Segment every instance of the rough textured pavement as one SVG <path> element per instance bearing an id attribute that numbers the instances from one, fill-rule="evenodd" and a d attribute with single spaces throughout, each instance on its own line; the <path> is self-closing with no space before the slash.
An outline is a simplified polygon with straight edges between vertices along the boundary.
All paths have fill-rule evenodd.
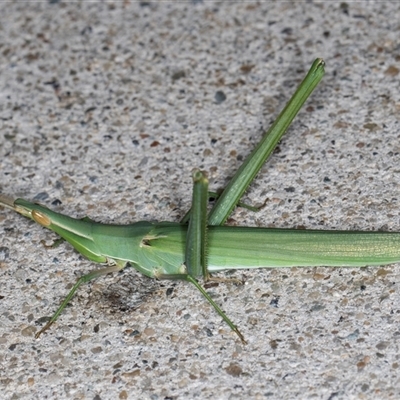
<path id="1" fill-rule="evenodd" d="M 235 225 L 378 230 L 400 230 L 399 210 L 400 110 L 399 76 L 400 66 L 399 28 L 400 6 L 399 2 L 188 2 L 47 2 L 1 2 L 0 7 L 0 192 L 38 201 L 68 215 L 124 224 L 145 219 L 178 221 L 190 206 L 192 168 L 199 167 L 208 172 L 212 189 L 222 188 L 288 100 L 316 56 L 326 59 L 326 75 L 245 197 L 252 204 L 268 203 L 258 215 L 238 208 L 228 223 Z M 95 267 L 65 244 L 53 250 L 42 247 L 41 240 L 51 243 L 55 235 L 3 208 L 0 212 L 0 393 L 4 399 L 318 399 L 395 399 L 400 397 L 399 367 L 400 317 L 400 265 L 360 268 L 304 268 L 239 271 L 233 275 L 246 283 L 242 286 L 221 284 L 208 290 L 241 329 L 249 344 L 244 346 L 193 288 L 183 283 L 149 281 L 130 270 L 98 280 L 82 288 L 51 330 L 35 341 L 34 336 L 59 303 L 77 277 Z"/>

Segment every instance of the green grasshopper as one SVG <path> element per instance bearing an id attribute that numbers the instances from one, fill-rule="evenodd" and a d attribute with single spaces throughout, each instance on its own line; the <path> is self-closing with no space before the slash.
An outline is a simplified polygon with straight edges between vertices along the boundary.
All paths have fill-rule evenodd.
<path id="1" fill-rule="evenodd" d="M 295 93 L 269 130 L 241 166 L 207 215 L 208 183 L 204 173 L 198 170 L 193 171 L 194 180 L 192 207 L 188 215 L 189 223 L 161 222 L 142 221 L 127 225 L 102 224 L 88 219 L 75 219 L 50 210 L 44 206 L 21 199 L 13 201 L 4 196 L 0 196 L 0 204 L 13 210 L 55 232 L 68 242 L 79 252 L 91 261 L 109 264 L 104 268 L 93 271 L 79 278 L 48 323 L 36 335 L 36 339 L 55 322 L 81 284 L 103 275 L 121 270 L 129 264 L 148 277 L 159 279 L 176 279 L 190 282 L 196 287 L 241 340 L 245 342 L 243 335 L 198 282 L 197 278 L 202 276 L 205 280 L 212 279 L 210 273 L 232 269 L 262 268 L 302 266 L 306 267 L 321 266 L 359 266 L 388 264 L 400 261 L 400 233 L 277 229 L 245 227 L 232 227 L 223 225 L 233 209 L 279 141 L 295 116 L 324 75 L 324 60 L 316 59 Z"/>

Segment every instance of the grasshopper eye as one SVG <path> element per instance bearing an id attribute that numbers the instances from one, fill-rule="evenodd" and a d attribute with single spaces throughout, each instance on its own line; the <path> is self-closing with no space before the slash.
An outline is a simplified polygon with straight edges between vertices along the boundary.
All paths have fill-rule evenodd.
<path id="1" fill-rule="evenodd" d="M 39 211 L 35 210 L 32 210 L 31 214 L 34 221 L 38 223 L 43 226 L 47 227 L 51 225 L 51 219 L 44 214 Z"/>

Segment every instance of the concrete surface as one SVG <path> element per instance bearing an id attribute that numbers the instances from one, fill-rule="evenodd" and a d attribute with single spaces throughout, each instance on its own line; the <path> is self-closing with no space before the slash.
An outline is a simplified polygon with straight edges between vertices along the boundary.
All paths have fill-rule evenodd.
<path id="1" fill-rule="evenodd" d="M 222 188 L 279 112 L 316 57 L 325 58 L 327 74 L 245 197 L 253 204 L 268 203 L 258 215 L 238 208 L 229 223 L 240 225 L 337 229 L 400 230 L 399 210 L 400 110 L 399 76 L 400 64 L 399 30 L 400 8 L 399 2 L 158 2 L 1 2 L 0 7 L 0 191 L 13 196 L 36 200 L 68 215 L 124 224 L 141 219 L 178 220 L 190 206 L 192 167 L 208 170 L 212 188 Z M 399 366 L 400 316 L 400 265 L 360 269 L 308 268 L 238 271 L 235 276 L 246 281 L 243 287 L 222 284 L 209 291 L 240 328 L 248 341 L 245 347 L 190 285 L 171 282 L 153 283 L 130 270 L 98 280 L 80 290 L 53 328 L 36 341 L 34 336 L 80 274 L 94 267 L 65 244 L 56 249 L 46 249 L 39 241 L 53 242 L 54 234 L 3 208 L 0 212 L 0 310 L 0 398 L 8 399 L 378 399 L 400 398 Z"/>

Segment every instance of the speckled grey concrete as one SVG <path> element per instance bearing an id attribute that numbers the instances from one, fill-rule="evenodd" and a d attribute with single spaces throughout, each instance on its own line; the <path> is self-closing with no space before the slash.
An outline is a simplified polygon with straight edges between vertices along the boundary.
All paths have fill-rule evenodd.
<path id="1" fill-rule="evenodd" d="M 317 56 L 326 60 L 326 75 L 247 194 L 248 202 L 267 205 L 258 215 L 239 208 L 232 214 L 231 224 L 264 226 L 378 230 L 399 230 L 400 183 L 399 3 L 337 2 L 164 2 L 157 4 L 133 1 L 68 3 L 56 2 L 0 3 L 0 192 L 36 200 L 68 215 L 124 224 L 140 219 L 178 220 L 189 207 L 191 191 L 190 173 L 193 166 L 208 170 L 212 188 L 222 187 L 279 112 Z M 239 271 L 234 275 L 246 282 L 243 286 L 219 285 L 209 291 L 240 327 L 249 343 L 244 346 L 193 288 L 185 284 L 169 282 L 155 285 L 132 270 L 96 281 L 81 289 L 55 326 L 38 340 L 33 339 L 45 316 L 51 315 L 75 278 L 94 267 L 65 244 L 56 249 L 46 249 L 39 241 L 52 242 L 54 235 L 10 211 L 0 209 L 0 385 L 1 399 L 292 399 L 394 399 L 400 396 L 399 366 L 400 320 L 400 265 L 357 269 L 311 268 Z"/>

